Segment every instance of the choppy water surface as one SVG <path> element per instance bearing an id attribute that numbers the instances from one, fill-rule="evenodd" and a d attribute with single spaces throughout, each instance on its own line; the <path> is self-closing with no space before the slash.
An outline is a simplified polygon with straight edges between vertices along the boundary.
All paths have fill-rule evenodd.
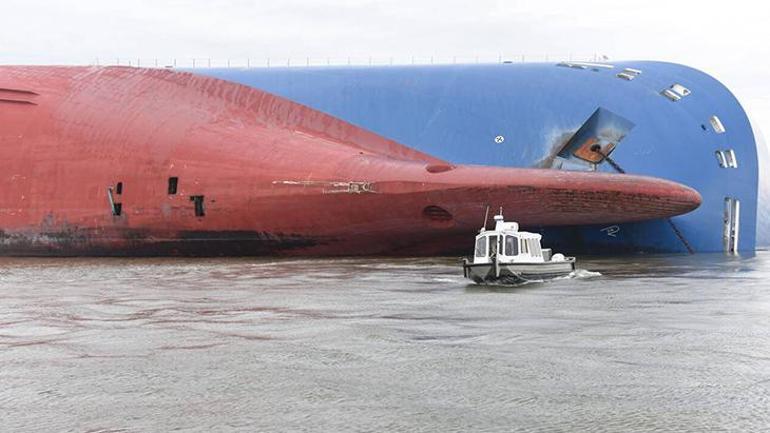
<path id="1" fill-rule="evenodd" d="M 0 431 L 160 432 L 167 431 L 641 431 L 768 430 L 770 418 L 770 253 L 734 260 L 720 256 L 668 257 L 582 260 L 579 266 L 603 273 L 602 277 L 569 279 L 512 288 L 484 288 L 467 284 L 455 259 L 367 260 L 229 260 L 0 259 Z"/>

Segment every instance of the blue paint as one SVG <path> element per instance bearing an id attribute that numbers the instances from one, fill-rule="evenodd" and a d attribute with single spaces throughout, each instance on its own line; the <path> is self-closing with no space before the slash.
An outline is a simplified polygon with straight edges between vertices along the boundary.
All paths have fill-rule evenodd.
<path id="1" fill-rule="evenodd" d="M 456 163 L 520 167 L 536 166 L 548 158 L 556 146 L 562 145 L 598 110 L 627 121 L 627 134 L 611 155 L 628 173 L 649 175 L 687 184 L 700 192 L 704 200 L 699 209 L 674 220 L 697 252 L 723 251 L 723 209 L 725 196 L 738 198 L 741 203 L 740 250 L 755 250 L 757 203 L 758 163 L 754 133 L 742 107 L 725 86 L 706 74 L 686 66 L 656 62 L 617 62 L 612 69 L 577 69 L 550 64 L 508 64 L 423 66 L 287 68 L 243 69 L 196 69 L 191 72 L 229 80 L 271 92 L 338 117 L 419 150 Z M 680 252 L 686 251 L 664 220 L 621 225 L 612 237 L 604 227 L 544 228 L 554 238 L 548 242 L 564 245 L 564 251 L 612 252 L 617 251 Z M 714 152 L 723 149 L 734 149 L 739 162 L 738 169 L 720 168 Z M 692 91 L 676 103 L 661 95 L 661 91 L 677 83 Z M 639 69 L 643 72 L 630 82 L 615 76 L 625 68 Z M 718 135 L 708 121 L 713 114 L 719 117 L 727 132 Z M 598 170 L 614 171 L 607 163 L 601 163 Z"/>

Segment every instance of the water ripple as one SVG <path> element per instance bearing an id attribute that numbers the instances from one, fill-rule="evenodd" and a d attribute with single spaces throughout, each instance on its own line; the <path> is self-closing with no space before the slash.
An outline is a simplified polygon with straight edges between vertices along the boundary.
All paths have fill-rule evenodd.
<path id="1" fill-rule="evenodd" d="M 0 259 L 0 432 L 272 431 L 502 431 L 541 432 L 564 431 L 762 431 L 770 424 L 770 298 L 766 285 L 770 274 L 770 253 L 747 258 L 717 256 L 580 259 L 581 270 L 569 278 L 514 287 L 481 287 L 464 281 L 456 259 L 332 259 L 328 260 Z"/>

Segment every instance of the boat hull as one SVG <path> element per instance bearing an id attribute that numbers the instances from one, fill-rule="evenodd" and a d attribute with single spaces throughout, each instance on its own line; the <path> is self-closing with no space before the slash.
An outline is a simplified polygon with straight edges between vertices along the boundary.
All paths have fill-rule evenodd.
<path id="1" fill-rule="evenodd" d="M 483 264 L 475 264 L 466 262 L 463 264 L 464 276 L 478 284 L 488 283 L 509 284 L 516 284 L 529 281 L 551 279 L 568 275 L 575 270 L 575 258 L 569 257 L 564 261 L 554 261 L 534 263 L 520 263 L 498 264 L 493 263 Z"/>

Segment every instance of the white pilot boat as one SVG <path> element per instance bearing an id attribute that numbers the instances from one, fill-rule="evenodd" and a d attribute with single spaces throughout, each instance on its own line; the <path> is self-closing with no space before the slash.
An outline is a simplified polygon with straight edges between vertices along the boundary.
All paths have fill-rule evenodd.
<path id="1" fill-rule="evenodd" d="M 482 228 L 476 238 L 474 255 L 473 260 L 463 259 L 464 276 L 478 283 L 492 283 L 515 284 L 531 280 L 539 280 L 568 275 L 575 270 L 575 258 L 552 253 L 551 249 L 541 249 L 541 235 L 533 233 L 519 231 L 519 225 L 515 222 L 505 222 L 502 212 L 494 217 L 495 225 L 493 231 Z"/>

